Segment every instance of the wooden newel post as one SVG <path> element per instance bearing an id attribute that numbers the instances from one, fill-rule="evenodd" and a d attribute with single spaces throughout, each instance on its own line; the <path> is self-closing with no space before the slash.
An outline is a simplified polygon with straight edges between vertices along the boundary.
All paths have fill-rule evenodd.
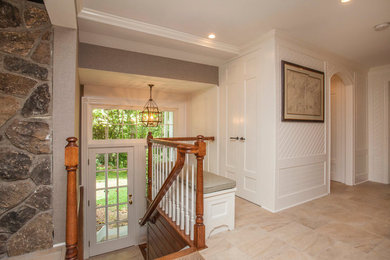
<path id="1" fill-rule="evenodd" d="M 203 161 L 206 154 L 206 144 L 204 141 L 204 136 L 198 135 L 195 144 L 198 148 L 198 153 L 195 154 L 197 159 L 197 169 L 196 202 L 196 222 L 194 228 L 194 238 L 195 246 L 199 249 L 206 248 L 205 241 L 205 227 L 203 221 L 204 208 L 203 187 Z"/>
<path id="2" fill-rule="evenodd" d="M 151 140 L 153 139 L 152 132 L 149 132 L 147 137 L 148 151 L 148 181 L 147 185 L 148 189 L 147 193 L 147 197 L 150 203 L 152 200 L 152 144 Z"/>
<path id="3" fill-rule="evenodd" d="M 78 251 L 77 247 L 78 241 L 78 234 L 77 201 L 77 191 L 76 176 L 76 172 L 78 165 L 78 147 L 76 143 L 77 138 L 73 137 L 70 137 L 66 139 L 68 143 L 65 148 L 65 164 L 67 172 L 67 197 L 66 220 L 66 259 L 77 260 L 78 258 Z"/>

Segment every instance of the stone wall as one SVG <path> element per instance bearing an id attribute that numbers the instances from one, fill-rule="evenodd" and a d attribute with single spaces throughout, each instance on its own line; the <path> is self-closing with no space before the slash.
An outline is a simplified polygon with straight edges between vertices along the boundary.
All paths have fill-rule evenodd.
<path id="1" fill-rule="evenodd" d="M 52 130 L 52 64 L 53 30 L 44 6 L 23 0 L 0 0 L 0 169 L 0 257 L 19 255 L 41 249 L 53 247 L 52 199 Z"/>

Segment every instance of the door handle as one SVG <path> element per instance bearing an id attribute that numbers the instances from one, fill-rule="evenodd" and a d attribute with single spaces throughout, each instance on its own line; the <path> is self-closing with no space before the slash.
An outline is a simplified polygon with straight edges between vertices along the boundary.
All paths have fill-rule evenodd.
<path id="1" fill-rule="evenodd" d="M 244 141 L 247 140 L 243 137 L 242 136 L 239 140 L 242 141 Z"/>
<path id="2" fill-rule="evenodd" d="M 129 194 L 129 204 L 132 205 L 133 204 L 132 195 L 133 194 Z"/>
<path id="3" fill-rule="evenodd" d="M 237 137 L 230 137 L 230 140 L 239 140 L 239 139 L 238 135 Z"/>

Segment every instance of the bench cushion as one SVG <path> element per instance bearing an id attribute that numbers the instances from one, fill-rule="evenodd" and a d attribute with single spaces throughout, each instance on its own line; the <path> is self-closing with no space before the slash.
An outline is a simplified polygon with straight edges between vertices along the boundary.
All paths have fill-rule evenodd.
<path id="1" fill-rule="evenodd" d="M 225 177 L 206 171 L 205 170 L 203 174 L 204 180 L 203 178 L 204 184 L 204 194 L 206 194 L 220 191 L 234 188 L 236 187 L 236 183 L 235 181 Z M 189 187 L 192 187 L 192 181 L 190 177 L 189 180 Z M 195 183 L 196 181 L 196 176 L 194 176 L 195 178 Z M 194 188 L 195 190 L 196 188 L 196 183 Z M 179 181 L 181 181 L 181 178 L 179 178 Z"/>

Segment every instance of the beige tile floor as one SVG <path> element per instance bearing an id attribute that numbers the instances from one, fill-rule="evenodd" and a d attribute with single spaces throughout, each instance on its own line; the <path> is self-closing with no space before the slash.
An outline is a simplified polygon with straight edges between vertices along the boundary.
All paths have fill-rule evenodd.
<path id="1" fill-rule="evenodd" d="M 144 260 L 144 259 L 140 250 L 138 246 L 134 246 L 123 249 L 104 254 L 96 256 L 95 256 L 88 259 L 95 260 Z"/>
<path id="2" fill-rule="evenodd" d="M 236 198 L 236 230 L 220 233 L 207 240 L 208 248 L 199 252 L 206 260 L 231 259 L 237 260 L 258 259 L 349 259 L 355 260 L 366 259 L 390 259 L 390 185 L 386 185 L 368 182 L 353 187 L 334 182 L 331 183 L 331 195 L 274 214 L 240 198 Z M 123 260 L 128 259 L 143 260 L 139 247 L 136 246 L 89 258 L 93 260 Z M 63 259 L 64 250 L 50 249 L 47 257 L 41 252 L 14 258 L 19 260 L 30 259 Z M 202 259 L 197 253 L 182 260 Z"/>
<path id="3" fill-rule="evenodd" d="M 248 259 L 364 259 L 390 259 L 390 185 L 386 185 L 368 182 L 352 187 L 335 182 L 331 182 L 331 195 L 273 214 L 240 198 L 236 198 L 236 227 L 234 231 L 223 232 L 212 237 L 207 240 L 208 248 L 200 252 L 205 259 L 237 259 L 241 260 Z"/>
<path id="4" fill-rule="evenodd" d="M 19 256 L 11 257 L 7 259 L 9 260 L 61 260 L 65 259 L 65 255 L 66 251 L 65 246 L 58 246 L 60 247 L 55 247 L 45 250 L 38 251 L 31 253 Z"/>

